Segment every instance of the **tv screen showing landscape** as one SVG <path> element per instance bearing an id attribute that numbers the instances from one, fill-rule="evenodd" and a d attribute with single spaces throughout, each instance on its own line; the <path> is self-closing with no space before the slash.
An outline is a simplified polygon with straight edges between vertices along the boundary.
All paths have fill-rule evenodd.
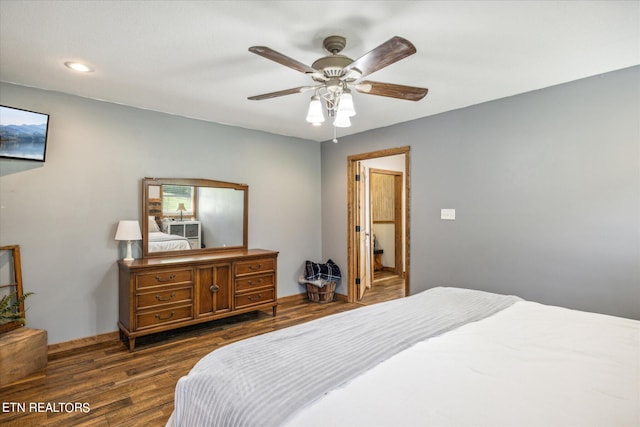
<path id="1" fill-rule="evenodd" d="M 20 159 L 44 162 L 46 150 L 49 115 L 41 113 L 0 105 L 0 158 Z"/>

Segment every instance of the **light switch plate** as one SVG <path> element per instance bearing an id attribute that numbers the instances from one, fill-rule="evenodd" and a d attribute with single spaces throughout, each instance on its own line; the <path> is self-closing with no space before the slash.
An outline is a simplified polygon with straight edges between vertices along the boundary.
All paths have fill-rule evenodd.
<path id="1" fill-rule="evenodd" d="M 455 220 L 455 209 L 441 209 L 441 219 L 444 220 Z"/>

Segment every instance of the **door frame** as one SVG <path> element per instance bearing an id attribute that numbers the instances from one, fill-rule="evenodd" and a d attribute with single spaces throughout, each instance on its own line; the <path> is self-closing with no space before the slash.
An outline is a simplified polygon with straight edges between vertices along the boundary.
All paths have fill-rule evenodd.
<path id="1" fill-rule="evenodd" d="M 356 162 L 370 159 L 405 154 L 405 180 L 404 184 L 405 200 L 405 211 L 404 215 L 405 235 L 404 255 L 405 265 L 404 273 L 405 283 L 405 296 L 410 295 L 410 146 L 406 146 L 347 156 L 347 257 L 347 298 L 348 302 L 357 302 L 356 268 L 358 245 L 357 236 L 355 231 L 356 217 L 356 211 L 353 200 L 355 193 Z"/>

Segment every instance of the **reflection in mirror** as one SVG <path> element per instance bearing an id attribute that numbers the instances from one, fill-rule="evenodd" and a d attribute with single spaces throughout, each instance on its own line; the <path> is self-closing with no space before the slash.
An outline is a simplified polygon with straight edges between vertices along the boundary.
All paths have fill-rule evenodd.
<path id="1" fill-rule="evenodd" d="M 247 214 L 248 186 L 217 181 L 197 179 L 158 179 L 146 178 L 143 183 L 143 209 L 147 218 L 143 223 L 143 234 L 146 238 L 143 244 L 143 256 L 148 257 L 174 255 L 186 253 L 213 252 L 247 247 Z"/>
<path id="2" fill-rule="evenodd" d="M 242 246 L 243 229 L 244 193 L 233 189 L 223 188 L 199 187 L 198 192 L 199 218 L 202 224 L 202 236 L 204 244 L 213 247 Z"/>

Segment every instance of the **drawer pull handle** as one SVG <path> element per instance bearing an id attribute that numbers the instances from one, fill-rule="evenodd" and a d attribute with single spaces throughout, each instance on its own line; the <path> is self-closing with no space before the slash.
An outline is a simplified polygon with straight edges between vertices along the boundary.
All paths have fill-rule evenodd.
<path id="1" fill-rule="evenodd" d="M 262 278 L 261 278 L 256 281 L 256 284 L 262 284 L 263 280 Z M 252 285 L 254 284 L 254 281 L 252 280 L 248 280 L 247 284 Z"/>
<path id="2" fill-rule="evenodd" d="M 258 300 L 262 299 L 262 294 L 258 294 L 257 297 L 248 296 L 247 299 L 250 301 L 260 301 Z"/>
<path id="3" fill-rule="evenodd" d="M 212 285 L 210 286 L 210 290 L 213 294 L 214 293 L 218 292 L 220 288 L 218 288 L 220 287 L 216 285 Z"/>
<path id="4" fill-rule="evenodd" d="M 171 274 L 167 279 L 163 279 L 160 275 L 158 275 L 155 277 L 158 282 L 168 282 L 174 280 L 176 276 L 175 274 Z"/>
<path id="5" fill-rule="evenodd" d="M 155 298 L 159 301 L 168 301 L 174 298 L 176 294 L 175 292 L 172 292 L 168 298 L 162 298 L 161 295 L 156 295 Z"/>
<path id="6" fill-rule="evenodd" d="M 256 266 L 252 265 L 249 266 L 250 271 L 251 270 L 257 270 L 261 269 L 263 265 L 261 263 Z"/>
<path id="7" fill-rule="evenodd" d="M 169 316 L 162 318 L 160 314 L 156 314 L 155 317 L 156 319 L 161 320 L 166 320 L 170 319 L 175 315 L 175 311 L 172 311 L 169 315 Z"/>

